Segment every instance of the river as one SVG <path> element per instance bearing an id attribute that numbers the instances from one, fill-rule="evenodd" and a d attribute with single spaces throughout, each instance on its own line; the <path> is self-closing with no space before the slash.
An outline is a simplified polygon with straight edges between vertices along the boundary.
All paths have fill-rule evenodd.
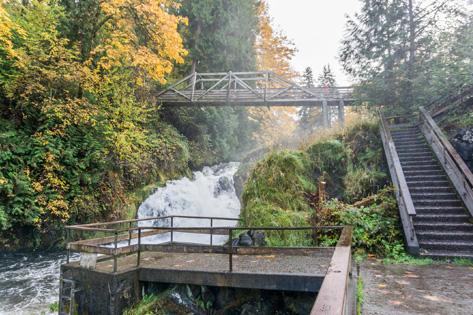
<path id="1" fill-rule="evenodd" d="M 205 168 L 201 171 L 194 172 L 192 178 L 185 178 L 169 181 L 164 187 L 159 188 L 146 199 L 138 208 L 138 218 L 165 215 L 217 216 L 224 217 L 238 217 L 240 210 L 240 204 L 233 185 L 233 176 L 238 168 L 238 163 L 232 162 Z M 65 259 L 64 253 L 49 253 L 21 254 L 0 254 L 0 315 L 49 314 L 49 305 L 58 300 L 59 272 L 60 265 Z M 201 238 L 182 233 L 176 236 L 176 240 L 194 242 L 207 242 L 209 237 L 202 234 Z M 208 222 L 187 219 L 178 221 L 176 225 L 208 226 Z M 156 238 L 156 242 L 163 240 Z"/>

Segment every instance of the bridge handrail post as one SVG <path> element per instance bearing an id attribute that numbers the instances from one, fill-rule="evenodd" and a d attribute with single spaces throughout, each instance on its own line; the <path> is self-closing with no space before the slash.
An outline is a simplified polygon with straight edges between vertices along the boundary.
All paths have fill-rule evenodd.
<path id="1" fill-rule="evenodd" d="M 171 246 L 173 243 L 173 238 L 174 222 L 174 216 L 171 216 L 171 229 L 170 242 Z"/>
<path id="2" fill-rule="evenodd" d="M 70 261 L 70 247 L 69 242 L 70 236 L 69 234 L 71 233 L 69 229 L 66 228 L 66 245 L 67 251 L 66 262 L 69 263 Z"/>
<path id="3" fill-rule="evenodd" d="M 115 231 L 114 234 L 114 243 L 113 260 L 113 272 L 116 273 L 117 271 L 117 257 L 118 239 L 118 231 Z"/>
<path id="4" fill-rule="evenodd" d="M 137 257 L 137 266 L 140 266 L 141 247 L 141 227 L 138 227 L 138 240 Z"/>
<path id="5" fill-rule="evenodd" d="M 212 248 L 213 244 L 213 218 L 210 218 L 210 245 Z"/>
<path id="6" fill-rule="evenodd" d="M 233 233 L 233 229 L 231 228 L 230 227 L 228 231 L 229 243 L 229 272 L 232 272 L 233 270 L 233 241 L 232 237 Z"/>

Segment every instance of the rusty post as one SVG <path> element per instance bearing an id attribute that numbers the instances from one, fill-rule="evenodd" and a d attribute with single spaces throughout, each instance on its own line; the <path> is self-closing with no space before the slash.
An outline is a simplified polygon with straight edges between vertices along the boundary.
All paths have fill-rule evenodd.
<path id="1" fill-rule="evenodd" d="M 229 271 L 232 272 L 233 270 L 233 263 L 232 259 L 233 249 L 233 241 L 232 237 L 233 233 L 232 233 L 233 231 L 230 227 L 229 232 Z"/>
<path id="2" fill-rule="evenodd" d="M 319 205 L 322 205 L 326 200 L 326 182 L 322 180 L 320 180 L 318 185 L 319 199 Z"/>

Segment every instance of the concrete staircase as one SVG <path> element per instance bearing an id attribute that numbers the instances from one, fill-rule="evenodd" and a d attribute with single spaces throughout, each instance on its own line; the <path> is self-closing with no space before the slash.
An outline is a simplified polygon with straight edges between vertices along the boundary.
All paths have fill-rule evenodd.
<path id="1" fill-rule="evenodd" d="M 419 128 L 411 126 L 402 126 L 391 125 L 390 130 L 414 205 L 417 215 L 413 218 L 414 228 L 420 246 L 420 255 L 436 258 L 468 258 L 473 259 L 473 221 L 462 201 L 451 184 L 447 175 L 429 146 Z"/>

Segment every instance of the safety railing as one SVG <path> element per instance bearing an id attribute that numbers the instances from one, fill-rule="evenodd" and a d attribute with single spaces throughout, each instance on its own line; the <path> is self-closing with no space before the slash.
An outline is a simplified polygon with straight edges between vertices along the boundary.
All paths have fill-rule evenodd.
<path id="1" fill-rule="evenodd" d="M 455 149 L 430 115 L 425 108 L 420 107 L 420 127 L 424 135 L 450 179 L 462 200 L 472 216 L 473 216 L 473 174 Z"/>
<path id="2" fill-rule="evenodd" d="M 339 226 L 278 227 L 253 227 L 231 226 L 214 226 L 215 221 L 230 221 L 239 222 L 237 218 L 213 217 L 181 216 L 167 216 L 135 220 L 130 220 L 69 226 L 65 228 L 71 231 L 78 231 L 87 233 L 94 232 L 107 234 L 101 237 L 89 239 L 85 239 L 69 242 L 67 246 L 68 252 L 68 263 L 70 252 L 90 253 L 103 255 L 100 260 L 113 259 L 113 273 L 118 271 L 118 260 L 120 256 L 136 254 L 136 267 L 141 265 L 141 253 L 146 252 L 197 253 L 227 254 L 228 258 L 229 271 L 233 272 L 233 255 L 260 255 L 276 253 L 282 255 L 308 255 L 323 248 L 319 246 L 242 246 L 233 243 L 238 231 L 248 231 L 269 233 L 284 233 L 290 231 L 304 233 L 307 239 L 317 239 L 317 234 L 327 233 L 345 235 L 342 231 L 345 227 Z M 209 244 L 198 244 L 178 242 L 174 237 L 178 233 L 186 233 L 209 234 Z M 208 220 L 211 226 L 174 226 L 176 218 L 189 219 Z M 169 221 L 169 226 L 135 226 L 122 228 L 120 225 L 146 221 L 165 221 Z M 169 234 L 169 240 L 156 243 L 144 243 L 145 238 L 162 234 Z M 227 241 L 223 245 L 213 243 L 213 236 L 226 236 Z M 283 234 L 280 239 L 284 239 Z M 349 238 L 351 239 L 351 232 Z"/>
<path id="3" fill-rule="evenodd" d="M 395 193 L 400 212 L 400 216 L 406 240 L 407 249 L 410 253 L 415 255 L 419 253 L 419 245 L 414 228 L 413 219 L 416 215 L 416 211 L 412 199 L 403 171 L 391 133 L 388 124 L 387 120 L 381 112 L 379 113 L 380 121 L 380 132 L 383 145 L 385 152 L 392 181 L 395 188 Z"/>

